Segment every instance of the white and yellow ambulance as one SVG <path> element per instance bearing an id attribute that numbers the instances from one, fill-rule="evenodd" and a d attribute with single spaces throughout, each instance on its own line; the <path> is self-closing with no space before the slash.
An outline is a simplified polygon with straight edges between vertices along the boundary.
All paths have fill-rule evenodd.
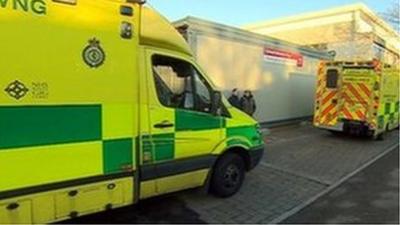
<path id="1" fill-rule="evenodd" d="M 0 0 L 0 223 L 49 223 L 133 204 L 142 199 L 190 188 L 206 186 L 216 195 L 226 197 L 233 195 L 240 189 L 246 172 L 254 168 L 261 159 L 264 149 L 263 139 L 256 121 L 228 104 L 196 62 L 187 44 L 177 31 L 161 16 L 138 0 Z"/>
<path id="2" fill-rule="evenodd" d="M 396 65 L 387 65 L 377 60 L 371 61 L 349 62 L 323 62 L 319 69 L 315 107 L 314 125 L 317 127 L 330 130 L 334 132 L 345 132 L 357 135 L 368 135 L 377 139 L 382 139 L 384 134 L 388 131 L 395 129 L 399 126 L 399 82 L 400 72 Z"/>

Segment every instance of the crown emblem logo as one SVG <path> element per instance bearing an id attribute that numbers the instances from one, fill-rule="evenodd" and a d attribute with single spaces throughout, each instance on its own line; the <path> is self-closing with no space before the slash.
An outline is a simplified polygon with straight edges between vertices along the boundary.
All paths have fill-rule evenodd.
<path id="1" fill-rule="evenodd" d="M 88 66 L 92 68 L 96 68 L 100 66 L 104 63 L 106 56 L 104 51 L 100 45 L 100 41 L 95 38 L 88 40 L 88 44 L 85 48 L 83 52 L 83 57 L 84 61 Z"/>

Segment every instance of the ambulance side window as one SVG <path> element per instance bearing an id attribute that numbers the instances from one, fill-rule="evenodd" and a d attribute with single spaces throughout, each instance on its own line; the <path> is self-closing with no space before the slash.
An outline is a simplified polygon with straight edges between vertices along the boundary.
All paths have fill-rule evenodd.
<path id="1" fill-rule="evenodd" d="M 194 79 L 194 86 L 195 92 L 196 94 L 194 95 L 195 99 L 195 107 L 196 111 L 204 112 L 209 113 L 211 110 L 211 89 L 207 84 L 203 77 L 202 78 L 198 72 L 196 71 Z"/>
<path id="2" fill-rule="evenodd" d="M 152 58 L 153 70 L 154 77 L 157 95 L 161 104 L 167 107 L 178 108 L 203 112 L 210 112 L 211 108 L 211 91 L 210 87 L 197 71 L 190 63 L 170 57 L 158 55 L 154 55 Z"/>
<path id="3" fill-rule="evenodd" d="M 338 84 L 338 80 L 339 76 L 338 71 L 337 69 L 330 69 L 327 71 L 327 75 L 326 88 L 336 89 Z"/>

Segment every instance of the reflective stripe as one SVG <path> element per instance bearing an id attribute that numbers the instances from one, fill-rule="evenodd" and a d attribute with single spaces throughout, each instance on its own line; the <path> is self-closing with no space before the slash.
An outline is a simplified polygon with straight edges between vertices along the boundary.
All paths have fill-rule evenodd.
<path id="1" fill-rule="evenodd" d="M 322 102 L 322 105 L 324 105 L 330 101 L 336 94 L 336 92 L 330 92 L 332 93 L 328 94 L 329 95 L 325 97 Z"/>
<path id="2" fill-rule="evenodd" d="M 346 118 L 351 119 L 352 121 L 353 117 L 352 114 L 347 110 L 348 109 L 344 107 L 343 106 L 342 111 Z"/>
<path id="3" fill-rule="evenodd" d="M 322 112 L 322 116 L 323 114 L 324 116 L 328 114 L 331 110 L 335 108 L 336 105 L 332 104 L 331 104 Z"/>
<path id="4" fill-rule="evenodd" d="M 364 98 L 363 100 L 363 98 L 353 86 L 352 84 L 347 84 L 347 86 L 350 91 L 353 95 L 354 96 L 358 99 L 359 103 L 363 104 L 367 104 L 367 100 L 366 102 Z"/>
<path id="5" fill-rule="evenodd" d="M 70 105 L 66 106 L 16 106 L 10 107 L 4 106 L 0 107 L 0 150 L 5 149 L 37 146 L 92 141 L 101 140 L 102 136 L 101 105 Z"/>
<path id="6" fill-rule="evenodd" d="M 361 83 L 357 84 L 360 86 L 361 90 L 365 91 L 364 92 L 367 96 L 368 98 L 371 94 L 371 92 L 365 84 Z"/>
<path id="7" fill-rule="evenodd" d="M 362 111 L 356 110 L 356 114 L 357 114 L 359 119 L 362 120 L 364 120 L 365 119 L 365 115 L 361 112 Z"/>

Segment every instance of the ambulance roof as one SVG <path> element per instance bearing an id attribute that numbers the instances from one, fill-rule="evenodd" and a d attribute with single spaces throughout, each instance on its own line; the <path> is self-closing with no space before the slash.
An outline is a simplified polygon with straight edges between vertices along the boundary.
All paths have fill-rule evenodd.
<path id="1" fill-rule="evenodd" d="M 144 45 L 159 47 L 181 52 L 189 55 L 193 56 L 192 52 L 189 46 L 185 40 L 179 32 L 175 29 L 167 19 L 162 16 L 157 12 L 147 6 L 143 6 L 142 11 L 140 38 L 140 43 Z"/>

